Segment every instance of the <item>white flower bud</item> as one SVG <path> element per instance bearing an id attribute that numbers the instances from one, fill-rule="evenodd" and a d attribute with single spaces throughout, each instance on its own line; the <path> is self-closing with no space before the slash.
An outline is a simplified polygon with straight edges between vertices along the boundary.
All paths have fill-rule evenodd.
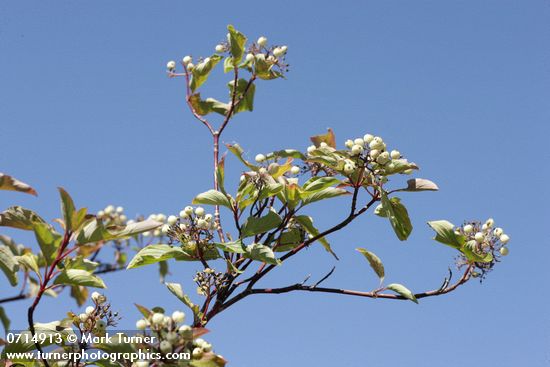
<path id="1" fill-rule="evenodd" d="M 146 320 L 142 319 L 141 319 L 136 322 L 136 329 L 140 330 L 144 330 L 146 329 L 148 324 Z"/>
<path id="2" fill-rule="evenodd" d="M 186 206 L 184 209 L 185 213 L 189 215 L 193 214 L 193 207 L 190 206 Z"/>
<path id="3" fill-rule="evenodd" d="M 192 334 L 192 328 L 188 325 L 183 325 L 179 327 L 178 332 L 181 334 L 188 335 Z"/>
<path id="4" fill-rule="evenodd" d="M 266 156 L 262 154 L 257 154 L 255 158 L 256 162 L 260 163 L 265 161 L 266 160 Z"/>
<path id="5" fill-rule="evenodd" d="M 90 316 L 85 313 L 81 313 L 79 316 L 80 321 L 82 322 L 86 322 L 86 321 L 88 318 Z"/>
<path id="6" fill-rule="evenodd" d="M 200 359 L 202 357 L 203 353 L 203 352 L 202 348 L 194 348 L 192 352 L 192 358 L 195 359 Z"/>
<path id="7" fill-rule="evenodd" d="M 203 219 L 199 219 L 196 224 L 198 228 L 204 229 L 208 228 L 209 225 L 207 221 Z"/>
<path id="8" fill-rule="evenodd" d="M 85 313 L 89 315 L 92 315 L 90 314 L 94 313 L 95 309 L 95 307 L 91 306 L 89 306 L 85 309 Z"/>
<path id="9" fill-rule="evenodd" d="M 163 234 L 167 234 L 169 232 L 170 228 L 171 227 L 167 224 L 164 224 L 161 228 L 161 233 Z"/>
<path id="10" fill-rule="evenodd" d="M 350 139 L 348 139 L 347 141 L 346 139 L 345 146 L 349 149 L 351 149 L 353 147 L 354 143 L 354 141 Z"/>
<path id="11" fill-rule="evenodd" d="M 165 222 L 167 217 L 166 216 L 165 214 L 160 213 L 158 214 L 157 215 L 157 221 L 161 222 Z"/>
<path id="12" fill-rule="evenodd" d="M 364 146 L 364 140 L 360 138 L 356 138 L 354 141 L 354 144 L 357 145 Z"/>
<path id="13" fill-rule="evenodd" d="M 111 214 L 115 211 L 115 207 L 112 205 L 108 205 L 104 210 L 105 214 Z"/>
<path id="14" fill-rule="evenodd" d="M 196 66 L 192 63 L 188 63 L 190 64 L 187 64 L 187 67 L 188 71 L 192 71 L 195 67 Z"/>
<path id="15" fill-rule="evenodd" d="M 503 256 L 507 256 L 509 253 L 509 249 L 506 247 L 501 247 L 499 250 L 500 254 Z"/>
<path id="16" fill-rule="evenodd" d="M 103 217 L 105 214 L 106 213 L 102 210 L 101 210 L 97 212 L 97 217 Z"/>
<path id="17" fill-rule="evenodd" d="M 205 213 L 205 212 L 204 208 L 200 207 L 196 207 L 194 211 L 197 216 L 202 217 Z"/>
<path id="18" fill-rule="evenodd" d="M 475 241 L 479 243 L 483 242 L 485 239 L 485 237 L 483 233 L 481 232 L 477 232 L 474 237 Z"/>
<path id="19" fill-rule="evenodd" d="M 386 151 L 381 153 L 380 154 L 376 159 L 376 162 L 382 165 L 384 165 L 390 161 L 390 154 Z"/>
<path id="20" fill-rule="evenodd" d="M 164 314 L 160 313 L 155 313 L 152 315 L 151 322 L 155 325 L 162 325 L 164 322 Z"/>
<path id="21" fill-rule="evenodd" d="M 162 353 L 166 354 L 171 352 L 172 350 L 172 345 L 169 341 L 165 340 L 161 341 L 159 348 Z"/>
<path id="22" fill-rule="evenodd" d="M 322 142 L 319 144 L 320 148 L 327 148 L 329 147 L 327 143 L 326 142 Z"/>
<path id="23" fill-rule="evenodd" d="M 160 237 L 162 233 L 159 229 L 157 229 L 153 231 L 153 236 L 156 237 Z"/>
<path id="24" fill-rule="evenodd" d="M 296 166 L 292 166 L 290 170 L 291 174 L 292 174 L 296 175 L 300 173 L 300 167 Z"/>
<path id="25" fill-rule="evenodd" d="M 401 157 L 401 153 L 397 150 L 392 150 L 390 154 L 391 158 L 394 159 L 399 159 Z"/>
<path id="26" fill-rule="evenodd" d="M 151 232 L 150 231 L 146 231 L 141 234 L 145 237 L 147 237 L 151 236 Z"/>
<path id="27" fill-rule="evenodd" d="M 282 48 L 280 49 L 284 52 L 283 53 L 287 54 L 286 53 L 288 49 L 288 46 L 284 45 L 280 47 Z"/>
<path id="28" fill-rule="evenodd" d="M 174 311 L 172 315 L 172 320 L 177 323 L 181 323 L 184 322 L 185 318 L 185 313 L 181 311 Z"/>
<path id="29" fill-rule="evenodd" d="M 264 46 L 266 45 L 268 40 L 267 39 L 266 37 L 262 36 L 258 38 L 257 43 L 260 46 Z"/>
<path id="30" fill-rule="evenodd" d="M 375 160 L 380 154 L 380 151 L 375 149 L 371 150 L 370 149 L 369 155 L 371 158 Z"/>
<path id="31" fill-rule="evenodd" d="M 351 154 L 354 155 L 358 155 L 363 151 L 363 147 L 360 145 L 355 144 L 351 149 Z"/>
<path id="32" fill-rule="evenodd" d="M 284 51 L 279 47 L 276 47 L 273 51 L 273 55 L 277 57 L 280 57 L 284 55 Z"/>
<path id="33" fill-rule="evenodd" d="M 493 218 L 489 218 L 485 223 L 487 227 L 492 227 L 494 224 L 494 220 Z"/>
<path id="34" fill-rule="evenodd" d="M 258 172 L 263 175 L 265 175 L 267 172 L 267 170 L 263 167 L 261 167 Z"/>
<path id="35" fill-rule="evenodd" d="M 225 51 L 225 47 L 223 45 L 219 44 L 217 46 L 216 44 L 215 51 L 218 53 L 223 53 Z"/>
<path id="36" fill-rule="evenodd" d="M 126 222 L 127 218 L 127 216 L 125 215 L 121 215 L 120 214 L 119 219 L 121 222 Z M 127 224 L 131 224 L 129 221 Z"/>
<path id="37" fill-rule="evenodd" d="M 171 343 L 176 343 L 178 339 L 178 337 L 177 333 L 173 332 L 170 332 L 166 334 L 166 340 L 170 342 Z"/>
<path id="38" fill-rule="evenodd" d="M 167 222 L 169 225 L 173 225 L 176 224 L 178 219 L 177 218 L 176 216 L 172 215 L 171 215 L 167 218 Z"/>
<path id="39" fill-rule="evenodd" d="M 106 297 L 98 292 L 93 292 L 91 295 L 91 299 L 95 302 L 100 304 L 105 302 L 106 301 Z"/>
<path id="40" fill-rule="evenodd" d="M 210 214 L 206 214 L 204 218 L 205 220 L 209 222 L 213 219 L 213 215 L 209 213 Z"/>
<path id="41" fill-rule="evenodd" d="M 486 231 L 488 228 L 487 224 L 483 224 L 481 228 L 483 231 Z"/>
<path id="42" fill-rule="evenodd" d="M 252 53 L 248 53 L 246 56 L 245 60 L 247 61 L 245 62 L 253 62 L 255 59 L 254 55 Z"/>
<path id="43" fill-rule="evenodd" d="M 312 145 L 307 148 L 307 152 L 311 154 L 312 153 L 316 150 L 316 146 L 314 145 Z"/>
<path id="44" fill-rule="evenodd" d="M 120 214 L 124 212 L 124 208 L 122 206 L 118 206 L 116 209 L 116 211 L 119 215 Z"/>
<path id="45" fill-rule="evenodd" d="M 368 144 L 373 140 L 374 136 L 370 134 L 365 134 L 363 138 L 364 142 Z"/>
<path id="46" fill-rule="evenodd" d="M 347 174 L 351 174 L 354 170 L 354 165 L 350 164 L 345 164 L 344 167 L 344 172 Z"/>
<path id="47" fill-rule="evenodd" d="M 134 361 L 133 367 L 149 367 L 150 365 L 151 364 L 147 361 L 136 361 L 135 363 Z"/>
<path id="48" fill-rule="evenodd" d="M 176 67 L 176 62 L 174 61 L 169 61 L 166 65 L 167 69 L 171 71 L 172 69 L 173 71 Z"/>
<path id="49" fill-rule="evenodd" d="M 187 66 L 188 65 L 192 62 L 192 60 L 191 56 L 186 56 L 182 59 L 182 63 Z"/>
<path id="50" fill-rule="evenodd" d="M 383 150 L 385 146 L 383 141 L 382 138 L 378 137 L 374 137 L 369 144 L 369 147 L 370 149 Z"/>
<path id="51" fill-rule="evenodd" d="M 464 233 L 469 234 L 473 232 L 473 226 L 470 224 L 468 224 L 463 227 Z"/>
<path id="52" fill-rule="evenodd" d="M 502 228 L 498 227 L 494 229 L 494 235 L 498 237 L 499 237 L 504 233 Z"/>
<path id="53" fill-rule="evenodd" d="M 206 353 L 210 352 L 212 349 L 212 345 L 209 343 L 204 343 L 202 347 L 203 351 Z"/>
<path id="54" fill-rule="evenodd" d="M 502 234 L 499 238 L 501 243 L 505 244 L 509 242 L 510 239 L 508 235 L 504 234 Z"/>
<path id="55" fill-rule="evenodd" d="M 246 178 L 246 176 L 245 175 L 241 175 L 240 178 L 240 182 L 243 182 Z"/>

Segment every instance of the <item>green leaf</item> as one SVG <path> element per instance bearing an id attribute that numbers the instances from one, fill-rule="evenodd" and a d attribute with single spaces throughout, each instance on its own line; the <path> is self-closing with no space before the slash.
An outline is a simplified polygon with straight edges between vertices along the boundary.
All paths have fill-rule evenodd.
<path id="1" fill-rule="evenodd" d="M 273 229 L 278 227 L 282 222 L 281 217 L 274 211 L 270 210 L 268 214 L 260 218 L 250 217 L 244 223 L 241 230 L 241 234 L 243 238 L 250 237 L 259 234 L 265 233 Z"/>
<path id="2" fill-rule="evenodd" d="M 30 186 L 24 182 L 20 181 L 13 177 L 0 172 L 0 190 L 4 190 L 15 191 L 26 193 L 37 196 L 37 192 Z"/>
<path id="3" fill-rule="evenodd" d="M 435 191 L 439 190 L 438 186 L 433 182 L 429 180 L 420 178 L 416 178 L 414 179 L 409 179 L 407 182 L 407 188 L 396 190 L 394 191 L 409 191 L 413 192 L 422 191 Z"/>
<path id="4" fill-rule="evenodd" d="M 488 263 L 493 261 L 493 256 L 491 252 L 483 253 L 479 253 L 477 247 L 477 243 L 474 239 L 466 243 L 460 250 L 464 255 L 469 260 L 476 262 Z"/>
<path id="5" fill-rule="evenodd" d="M 229 199 L 222 192 L 215 190 L 209 190 L 202 193 L 197 196 L 193 199 L 192 204 L 216 205 L 223 206 L 231 208 L 231 203 Z"/>
<path id="6" fill-rule="evenodd" d="M 382 191 L 382 200 L 383 210 L 386 212 L 393 229 L 399 239 L 402 241 L 406 240 L 412 231 L 412 224 L 408 215 L 407 210 L 403 204 L 401 204 L 400 199 L 396 197 L 388 198 L 386 193 Z"/>
<path id="7" fill-rule="evenodd" d="M 249 83 L 246 79 L 237 79 L 237 87 L 235 99 L 236 102 L 240 101 L 234 109 L 233 113 L 237 113 L 247 111 L 253 111 L 254 98 L 255 94 L 255 84 L 252 82 Z M 228 83 L 229 93 L 230 99 L 232 99 L 234 90 L 234 80 Z"/>
<path id="8" fill-rule="evenodd" d="M 267 154 L 265 158 L 269 160 L 277 158 L 292 158 L 306 160 L 307 158 L 304 154 L 297 150 L 291 149 L 285 149 L 283 150 L 275 151 Z"/>
<path id="9" fill-rule="evenodd" d="M 270 80 L 278 78 L 282 76 L 280 72 L 273 70 L 274 64 L 266 59 L 264 54 L 260 53 L 255 55 L 255 59 L 254 63 L 255 71 L 256 75 L 261 79 L 266 80 Z"/>
<path id="10" fill-rule="evenodd" d="M 417 170 L 419 169 L 417 165 L 413 162 L 409 162 L 405 159 L 395 159 L 397 160 L 393 160 L 388 164 L 384 166 L 383 167 L 385 175 L 390 175 L 394 174 L 403 173 L 407 170 L 412 169 Z"/>
<path id="11" fill-rule="evenodd" d="M 153 311 L 144 306 L 140 305 L 136 303 L 133 304 L 136 306 L 136 307 L 145 318 L 149 318 L 153 313 Z"/>
<path id="12" fill-rule="evenodd" d="M 445 220 L 429 221 L 428 224 L 436 233 L 436 235 L 433 239 L 439 242 L 454 248 L 459 249 L 465 244 L 466 240 L 465 236 L 455 233 L 455 225 Z"/>
<path id="13" fill-rule="evenodd" d="M 235 155 L 239 160 L 249 168 L 257 172 L 259 168 L 253 164 L 249 162 L 243 158 L 243 154 L 244 152 L 242 148 L 239 144 L 235 144 L 231 145 L 232 144 L 226 144 L 227 147 L 229 151 Z"/>
<path id="14" fill-rule="evenodd" d="M 233 60 L 233 65 L 236 66 L 239 64 L 243 56 L 247 39 L 244 35 L 235 29 L 231 24 L 227 28 L 229 32 L 227 36 L 228 43 L 230 47 L 230 52 L 232 56 Z"/>
<path id="15" fill-rule="evenodd" d="M 141 249 L 128 264 L 127 269 L 131 269 L 171 259 L 182 260 L 192 260 L 191 254 L 186 253 L 182 248 L 165 244 L 152 244 L 154 245 L 149 245 Z"/>
<path id="16" fill-rule="evenodd" d="M 379 278 L 381 284 L 383 281 L 385 276 L 385 272 L 383 264 L 381 260 L 378 256 L 371 252 L 363 248 L 357 248 L 356 250 L 362 254 L 368 261 L 371 267 Z"/>
<path id="17" fill-rule="evenodd" d="M 220 249 L 225 252 L 236 253 L 244 253 L 247 251 L 246 250 L 242 242 L 243 241 L 238 240 L 237 241 L 220 243 L 215 243 L 216 246 Z"/>
<path id="18" fill-rule="evenodd" d="M 192 77 L 190 83 L 190 87 L 193 92 L 202 85 L 207 80 L 209 75 L 212 70 L 221 60 L 223 56 L 217 55 L 212 55 L 201 62 L 194 67 L 192 71 Z"/>
<path id="19" fill-rule="evenodd" d="M 2 307 L 0 307 L 0 322 L 2 323 L 5 333 L 6 335 L 10 329 L 10 320 L 5 312 L 4 308 Z"/>
<path id="20" fill-rule="evenodd" d="M 23 208 L 19 206 L 13 206 L 0 213 L 0 226 L 4 226 L 26 230 L 33 230 L 33 224 L 37 222 L 40 223 L 45 223 L 45 221 L 33 211 Z"/>
<path id="21" fill-rule="evenodd" d="M 225 187 L 225 154 L 224 154 L 219 161 L 216 170 L 215 175 L 216 173 L 216 177 L 220 191 L 225 195 L 226 194 Z"/>
<path id="22" fill-rule="evenodd" d="M 229 56 L 224 59 L 224 63 L 223 70 L 224 68 L 224 73 L 229 73 L 227 72 L 234 70 L 233 57 Z"/>
<path id="23" fill-rule="evenodd" d="M 54 261 L 55 255 L 62 241 L 62 235 L 58 233 L 49 225 L 45 223 L 36 222 L 33 227 L 36 239 L 39 245 L 47 264 L 50 265 Z"/>
<path id="24" fill-rule="evenodd" d="M 276 252 L 286 252 L 291 250 L 295 248 L 300 245 L 303 241 L 303 237 L 301 231 L 295 228 L 282 232 L 277 241 L 277 245 L 272 249 Z"/>
<path id="25" fill-rule="evenodd" d="M 80 307 L 86 303 L 88 296 L 88 289 L 84 286 L 71 286 L 70 295 L 73 299 L 74 298 L 78 306 Z"/>
<path id="26" fill-rule="evenodd" d="M 146 220 L 137 222 L 123 226 L 113 226 L 105 227 L 102 221 L 96 218 L 90 221 L 79 231 L 76 239 L 78 244 L 84 244 L 92 242 L 106 241 L 125 238 L 160 227 L 162 223 L 152 220 Z"/>
<path id="27" fill-rule="evenodd" d="M 249 258 L 253 260 L 260 261 L 266 263 L 276 265 L 280 265 L 281 261 L 275 257 L 273 250 L 269 247 L 258 243 L 254 243 L 246 247 L 246 252 L 243 257 Z"/>
<path id="28" fill-rule="evenodd" d="M 302 199 L 303 205 L 307 205 L 319 201 L 344 195 L 349 195 L 349 192 L 344 189 L 340 188 L 333 187 L 329 187 L 312 193 L 306 192 L 302 193 Z"/>
<path id="29" fill-rule="evenodd" d="M 228 112 L 230 107 L 229 104 L 221 102 L 213 98 L 208 98 L 205 100 L 201 99 L 200 93 L 196 93 L 190 96 L 189 101 L 196 113 L 202 116 L 206 115 L 213 112 L 225 116 Z"/>
<path id="30" fill-rule="evenodd" d="M 334 177 L 326 177 L 314 176 L 304 183 L 303 188 L 302 186 L 302 190 L 310 193 L 317 192 L 335 185 L 341 184 L 340 180 Z"/>
<path id="31" fill-rule="evenodd" d="M 16 243 L 11 237 L 4 235 L 0 235 L 0 244 L 3 244 L 9 247 L 11 251 L 14 255 L 21 255 L 23 252 L 24 247 L 25 246 L 16 244 Z"/>
<path id="32" fill-rule="evenodd" d="M 18 280 L 17 273 L 19 269 L 19 265 L 16 258 L 8 247 L 0 244 L 0 268 L 4 273 L 10 282 L 11 286 L 15 286 L 18 284 Z"/>
<path id="33" fill-rule="evenodd" d="M 386 288 L 393 291 L 397 293 L 403 297 L 414 302 L 418 304 L 418 301 L 415 296 L 409 289 L 404 286 L 400 284 L 393 283 L 389 285 Z"/>
<path id="34" fill-rule="evenodd" d="M 70 196 L 63 188 L 59 187 L 58 189 L 60 194 L 61 200 L 61 207 L 65 223 L 67 229 L 74 230 L 73 222 L 73 218 L 75 211 L 75 206 L 73 201 Z"/>
<path id="35" fill-rule="evenodd" d="M 65 269 L 54 279 L 54 284 L 69 285 L 76 285 L 93 287 L 98 288 L 106 288 L 106 286 L 102 279 L 88 271 L 83 269 Z"/>
<path id="36" fill-rule="evenodd" d="M 296 216 L 295 219 L 312 237 L 316 237 L 320 233 L 318 229 L 313 225 L 313 221 L 311 217 L 304 215 Z M 327 252 L 331 254 L 338 260 L 337 256 L 332 249 L 328 241 L 325 237 L 318 238 L 318 240 L 323 246 Z"/>
<path id="37" fill-rule="evenodd" d="M 76 335 L 70 326 L 72 322 L 68 319 L 64 319 L 64 320 L 47 323 L 35 323 L 34 326 L 36 335 L 45 336 L 45 341 L 40 343 L 43 348 L 51 344 L 51 341 L 55 341 L 55 336 L 60 334 L 62 340 L 66 340 L 68 334 L 73 334 L 76 338 Z M 10 343 L 7 344 L 2 352 L 1 358 L 6 359 L 6 353 L 18 353 L 31 351 L 35 349 L 35 344 L 33 341 L 32 335 L 30 331 L 22 331 L 18 342 Z"/>
<path id="38" fill-rule="evenodd" d="M 326 134 L 318 135 L 310 137 L 310 139 L 315 146 L 318 147 L 320 146 L 322 142 L 326 143 L 329 147 L 336 148 L 336 142 L 335 135 L 332 129 L 328 128 Z"/>
<path id="39" fill-rule="evenodd" d="M 186 295 L 183 291 L 181 284 L 175 283 L 166 283 L 168 290 L 178 298 L 182 302 L 188 307 L 190 308 L 193 313 L 195 323 L 198 323 L 202 317 L 202 313 L 200 311 L 200 307 L 192 302 L 188 295 Z"/>
<path id="40" fill-rule="evenodd" d="M 17 262 L 23 267 L 28 270 L 35 272 L 40 278 L 40 273 L 38 264 L 37 260 L 37 256 L 32 253 L 26 253 L 24 254 L 16 257 Z"/>

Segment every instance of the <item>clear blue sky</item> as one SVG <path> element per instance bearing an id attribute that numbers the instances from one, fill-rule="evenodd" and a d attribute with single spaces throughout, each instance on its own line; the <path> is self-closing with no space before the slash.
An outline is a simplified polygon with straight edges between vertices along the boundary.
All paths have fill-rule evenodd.
<path id="1" fill-rule="evenodd" d="M 111 203 L 124 206 L 129 214 L 179 211 L 197 193 L 211 187 L 211 158 L 208 135 L 184 107 L 184 83 L 165 77 L 165 62 L 188 54 L 207 55 L 224 36 L 229 22 L 253 39 L 264 34 L 274 42 L 288 44 L 291 69 L 287 80 L 258 84 L 254 113 L 239 115 L 224 137 L 225 142 L 239 141 L 250 155 L 286 147 L 306 148 L 309 136 L 333 126 L 339 142 L 373 131 L 422 167 L 418 175 L 438 182 L 440 193 L 401 194 L 412 216 L 415 230 L 407 243 L 398 242 L 386 221 L 371 215 L 330 238 L 341 259 L 328 285 L 370 290 L 377 286 L 372 271 L 354 249 L 359 246 L 374 250 L 385 262 L 388 282 L 401 282 L 416 291 L 438 287 L 453 259 L 453 250 L 433 242 L 425 221 L 444 218 L 458 224 L 467 219 L 494 219 L 512 236 L 509 255 L 481 285 L 474 281 L 450 295 L 409 303 L 314 294 L 251 297 L 212 321 L 210 338 L 217 351 L 238 367 L 311 366 L 462 366 L 473 363 L 485 366 L 544 366 L 550 362 L 548 194 L 550 67 L 550 3 L 546 1 L 316 1 L 240 2 L 128 1 L 3 1 L 0 6 L 0 169 L 35 185 L 39 198 L 4 191 L 0 196 L 0 208 L 16 203 L 33 208 L 49 219 L 58 216 L 57 185 L 67 188 L 77 203 L 96 211 Z M 184 308 L 159 284 L 155 266 L 104 277 L 113 306 L 125 315 L 120 327 L 132 327 L 138 316 L 130 302 L 173 309 Z M 292 284 L 310 274 L 317 279 L 332 267 L 334 260 L 319 248 L 312 248 L 262 283 L 267 286 Z M 78 310 L 73 301 L 66 297 L 44 300 L 38 311 L 38 321 L 63 318 L 67 309 Z M 324 227 L 344 214 L 339 199 L 321 207 L 316 223 Z M 171 281 L 179 281 L 193 293 L 189 278 L 196 264 L 173 263 Z M 26 301 L 7 305 L 15 327 L 25 327 Z M 29 245 L 33 241 L 25 234 L 7 231 Z M 243 168 L 232 159 L 227 168 L 239 172 Z M 3 295 L 11 294 L 3 278 L 0 283 Z"/>

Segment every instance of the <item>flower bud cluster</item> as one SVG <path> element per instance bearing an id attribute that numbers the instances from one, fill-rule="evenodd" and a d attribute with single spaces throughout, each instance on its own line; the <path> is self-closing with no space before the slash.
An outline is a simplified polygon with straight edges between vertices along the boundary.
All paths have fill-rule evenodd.
<path id="1" fill-rule="evenodd" d="M 121 206 L 108 205 L 104 209 L 97 212 L 96 217 L 102 220 L 104 224 L 109 225 L 126 225 L 128 221 L 127 217 L 124 213 L 124 208 Z"/>
<path id="2" fill-rule="evenodd" d="M 504 231 L 502 228 L 494 226 L 494 220 L 490 218 L 483 223 L 479 222 L 468 222 L 455 230 L 455 233 L 463 235 L 466 237 L 466 246 L 475 253 L 481 256 L 484 256 L 490 253 L 493 257 L 492 262 L 482 263 L 476 263 L 476 267 L 482 270 L 483 275 L 492 268 L 499 257 L 506 256 L 509 252 L 508 245 L 510 238 Z"/>
<path id="3" fill-rule="evenodd" d="M 117 312 L 111 311 L 111 305 L 107 302 L 107 298 L 103 295 L 97 292 L 92 292 L 91 298 L 94 304 L 87 307 L 84 312 L 78 315 L 70 313 L 73 319 L 73 323 L 83 332 L 92 333 L 99 336 L 104 335 L 107 327 L 116 325 L 117 321 L 120 319 Z"/>
<path id="4" fill-rule="evenodd" d="M 219 289 L 227 285 L 228 280 L 226 274 L 221 272 L 217 272 L 210 268 L 205 268 L 204 270 L 197 272 L 193 279 L 197 285 L 197 294 L 202 295 L 209 295 L 212 288 Z"/>
<path id="5" fill-rule="evenodd" d="M 149 345 L 141 345 L 146 349 L 158 351 L 163 355 L 176 351 L 183 353 L 189 353 L 191 360 L 198 360 L 211 357 L 213 348 L 211 344 L 201 338 L 195 338 L 194 334 L 194 330 L 190 325 L 184 324 L 186 317 L 185 313 L 181 311 L 175 311 L 170 315 L 166 315 L 160 310 L 156 309 L 156 311 L 141 319 L 136 322 L 136 329 L 140 331 L 145 335 L 153 335 L 156 342 Z M 156 361 L 141 361 L 135 363 L 136 367 L 147 366 Z M 166 362 L 166 356 L 162 356 L 162 360 Z M 182 363 L 181 360 L 176 362 Z"/>
<path id="6" fill-rule="evenodd" d="M 354 172 L 358 166 L 369 165 L 372 171 L 378 174 L 390 173 L 393 172 L 398 164 L 408 164 L 407 160 L 403 158 L 400 152 L 394 149 L 390 151 L 382 138 L 371 134 L 365 134 L 362 138 L 348 139 L 345 144 L 351 159 L 346 160 L 343 169 L 346 174 L 350 174 Z M 412 173 L 412 168 L 403 171 L 404 175 Z"/>

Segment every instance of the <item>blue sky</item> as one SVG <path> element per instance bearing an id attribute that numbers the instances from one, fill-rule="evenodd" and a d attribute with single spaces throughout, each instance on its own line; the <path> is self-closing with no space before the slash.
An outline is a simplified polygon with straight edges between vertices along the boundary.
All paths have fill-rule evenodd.
<path id="1" fill-rule="evenodd" d="M 453 261 L 453 250 L 434 242 L 425 221 L 445 218 L 459 225 L 463 220 L 492 218 L 512 236 L 509 255 L 481 285 L 474 281 L 450 295 L 423 300 L 418 304 L 317 294 L 293 294 L 250 297 L 211 322 L 209 339 L 234 367 L 309 366 L 462 366 L 467 362 L 488 366 L 544 366 L 550 361 L 550 314 L 548 310 L 548 161 L 550 77 L 550 3 L 534 1 L 346 1 L 342 2 L 284 1 L 269 4 L 248 1 L 195 3 L 177 1 L 1 2 L 0 7 L 0 170 L 27 181 L 39 191 L 39 198 L 5 192 L 0 194 L 0 208 L 16 203 L 34 209 L 49 219 L 60 215 L 56 187 L 65 186 L 78 204 L 97 211 L 108 204 L 123 205 L 129 214 L 175 213 L 212 184 L 210 141 L 203 127 L 185 110 L 183 81 L 166 78 L 165 62 L 189 54 L 207 56 L 226 33 L 225 26 L 230 22 L 252 39 L 265 34 L 272 42 L 288 44 L 291 69 L 288 80 L 257 84 L 255 112 L 240 115 L 226 131 L 224 142 L 238 141 L 250 156 L 290 147 L 305 149 L 309 137 L 333 126 L 339 142 L 371 132 L 379 135 L 422 168 L 418 175 L 438 182 L 441 192 L 401 194 L 416 227 L 408 242 L 398 242 L 386 220 L 370 215 L 330 238 L 341 260 L 327 285 L 367 290 L 377 287 L 375 276 L 354 248 L 366 247 L 377 253 L 385 263 L 388 282 L 400 282 L 417 291 L 438 287 Z M 159 284 L 155 266 L 105 276 L 112 305 L 125 316 L 120 327 L 131 328 L 138 316 L 131 302 L 170 309 L 184 308 Z M 313 247 L 265 280 L 264 286 L 284 286 L 301 280 L 309 274 L 318 279 L 335 263 L 322 249 Z M 39 307 L 37 320 L 47 321 L 64 317 L 66 311 L 78 309 L 72 300 L 65 296 L 45 300 Z M 343 216 L 344 199 L 317 206 L 316 222 L 321 228 Z M 193 293 L 189 279 L 197 264 L 171 264 L 171 281 L 179 281 Z M 5 306 L 16 328 L 26 326 L 25 316 L 28 300 Z M 232 159 L 226 164 L 236 180 L 243 167 Z M 27 234 L 5 231 L 28 245 L 33 241 Z M 15 293 L 2 278 L 2 296 Z M 225 79 L 220 72 L 212 80 L 224 85 Z M 222 88 L 212 90 L 220 99 L 226 93 Z"/>

